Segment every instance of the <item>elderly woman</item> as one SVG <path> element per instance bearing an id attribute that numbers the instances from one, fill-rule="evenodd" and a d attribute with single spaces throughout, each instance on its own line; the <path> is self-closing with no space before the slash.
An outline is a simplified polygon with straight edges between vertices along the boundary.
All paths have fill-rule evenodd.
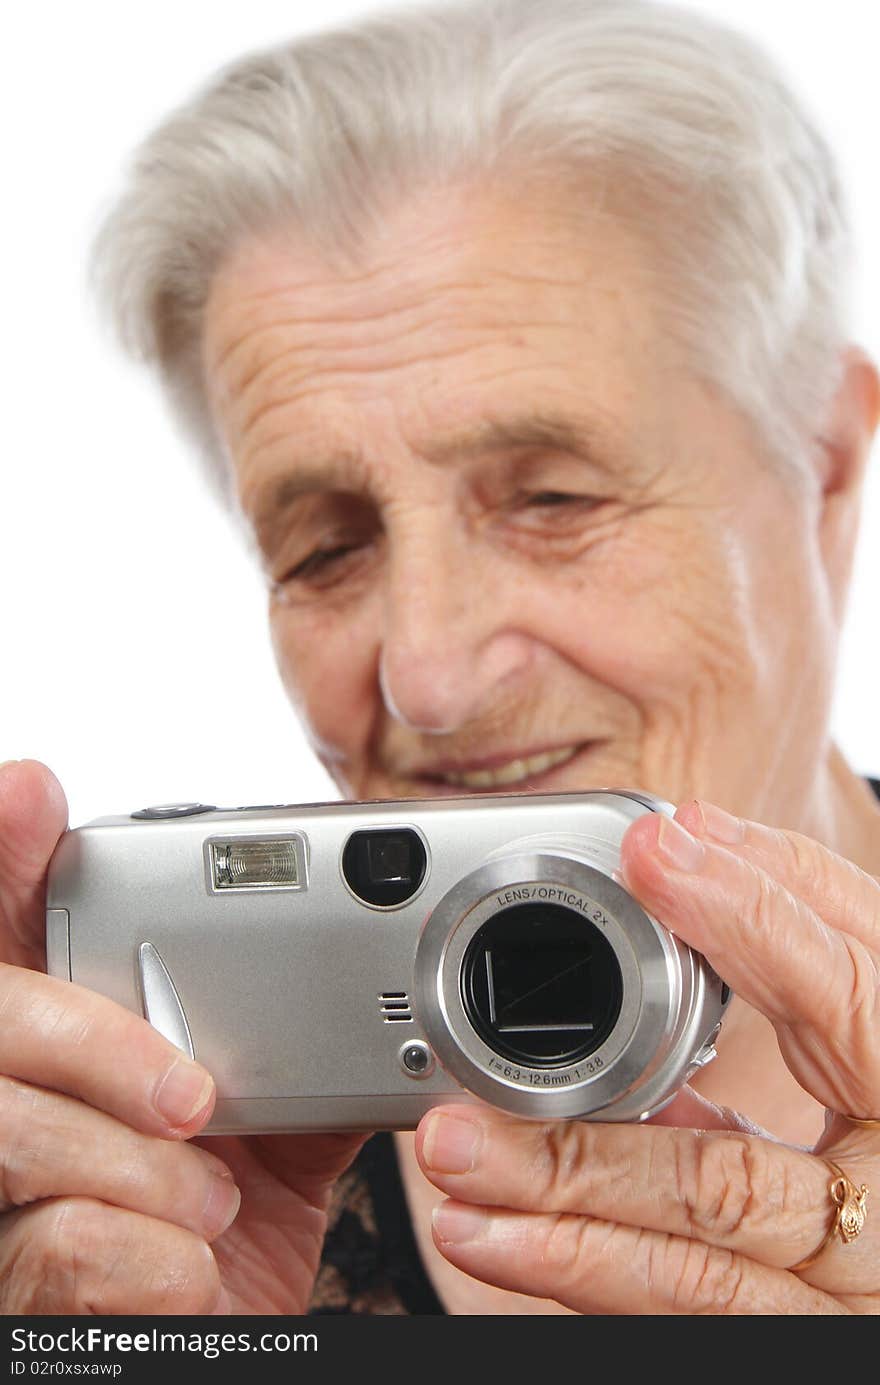
<path id="1" fill-rule="evenodd" d="M 675 802 L 675 819 L 648 813 L 625 836 L 621 878 L 646 908 L 708 958 L 735 993 L 712 1064 L 650 1125 L 525 1122 L 480 1106 L 433 1110 L 414 1134 L 279 1136 L 193 1142 L 211 1114 L 213 1081 L 134 1014 L 39 972 L 44 872 L 65 820 L 64 795 L 44 767 L 25 761 L 0 773 L 0 877 L 6 965 L 2 979 L 2 1301 L 5 1312 L 301 1313 L 308 1310 L 477 1313 L 874 1313 L 880 1304 L 880 1123 L 880 809 L 829 738 L 829 706 L 865 465 L 879 409 L 876 370 L 848 341 L 845 308 L 847 237 L 833 165 L 822 142 L 769 65 L 744 42 L 687 12 L 634 0 L 483 0 L 381 19 L 251 58 L 228 70 L 148 139 L 99 245 L 98 267 L 127 342 L 158 366 L 173 403 L 244 519 L 267 573 L 277 663 L 317 753 L 349 798 L 626 786 Z M 408 1207 L 412 1242 L 393 1223 Z"/>

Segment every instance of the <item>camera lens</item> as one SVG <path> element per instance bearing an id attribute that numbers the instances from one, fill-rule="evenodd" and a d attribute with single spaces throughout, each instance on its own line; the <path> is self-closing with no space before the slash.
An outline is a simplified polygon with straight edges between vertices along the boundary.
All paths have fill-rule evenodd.
<path id="1" fill-rule="evenodd" d="M 342 859 L 342 868 L 345 879 L 353 893 L 364 902 L 377 907 L 391 907 L 403 903 L 417 892 L 425 876 L 427 861 L 425 848 L 419 835 L 411 829 L 382 829 L 354 832 L 346 844 Z"/>
<path id="2" fill-rule="evenodd" d="M 582 915 L 564 906 L 537 901 L 508 907 L 494 914 L 474 935 L 464 956 L 461 972 L 461 993 L 466 1014 L 479 1035 L 497 1054 L 531 1066 L 548 1067 L 576 1062 L 597 1050 L 609 1035 L 619 1015 L 622 1001 L 622 975 L 614 950 L 598 928 Z"/>

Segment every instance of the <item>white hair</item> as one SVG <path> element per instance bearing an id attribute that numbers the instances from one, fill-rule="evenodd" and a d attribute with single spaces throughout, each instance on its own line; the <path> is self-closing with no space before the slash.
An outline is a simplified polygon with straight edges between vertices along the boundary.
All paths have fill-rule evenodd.
<path id="1" fill-rule="evenodd" d="M 650 0 L 460 0 L 387 13 L 246 57 L 222 71 L 147 138 L 134 156 L 127 184 L 96 238 L 92 266 L 98 292 L 126 349 L 157 367 L 174 413 L 227 493 L 231 485 L 223 444 L 214 431 L 202 374 L 201 338 L 203 311 L 213 274 L 240 237 L 283 222 L 325 248 L 352 253 L 396 202 L 427 185 L 500 173 L 515 181 L 556 170 L 593 202 L 600 187 L 655 248 L 667 320 L 694 371 L 723 392 L 756 427 L 766 451 L 796 464 L 808 455 L 838 380 L 848 323 L 849 238 L 835 166 L 826 144 L 772 63 L 747 40 L 691 11 Z"/>

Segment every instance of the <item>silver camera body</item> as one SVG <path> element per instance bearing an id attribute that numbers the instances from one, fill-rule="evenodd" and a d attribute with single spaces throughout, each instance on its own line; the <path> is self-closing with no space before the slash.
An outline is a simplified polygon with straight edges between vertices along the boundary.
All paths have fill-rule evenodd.
<path id="1" fill-rule="evenodd" d="M 108 996 L 141 1015 L 213 1073 L 219 1095 L 207 1133 L 408 1129 L 435 1104 L 479 1099 L 522 1117 L 633 1121 L 659 1110 L 710 1057 L 729 992 L 707 962 L 651 917 L 615 879 L 621 840 L 630 823 L 647 812 L 670 812 L 669 806 L 640 793 L 604 789 L 592 792 L 219 809 L 197 804 L 164 805 L 94 822 L 64 835 L 51 863 L 47 903 L 48 970 Z"/>

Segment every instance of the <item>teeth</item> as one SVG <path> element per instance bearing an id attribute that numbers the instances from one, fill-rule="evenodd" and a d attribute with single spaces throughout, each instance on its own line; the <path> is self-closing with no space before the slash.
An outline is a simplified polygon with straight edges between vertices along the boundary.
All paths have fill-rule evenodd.
<path id="1" fill-rule="evenodd" d="M 495 769 L 469 772 L 448 773 L 441 776 L 445 782 L 470 788 L 486 788 L 509 785 L 540 774 L 571 759 L 578 752 L 579 745 L 522 759 L 515 759 Z"/>

